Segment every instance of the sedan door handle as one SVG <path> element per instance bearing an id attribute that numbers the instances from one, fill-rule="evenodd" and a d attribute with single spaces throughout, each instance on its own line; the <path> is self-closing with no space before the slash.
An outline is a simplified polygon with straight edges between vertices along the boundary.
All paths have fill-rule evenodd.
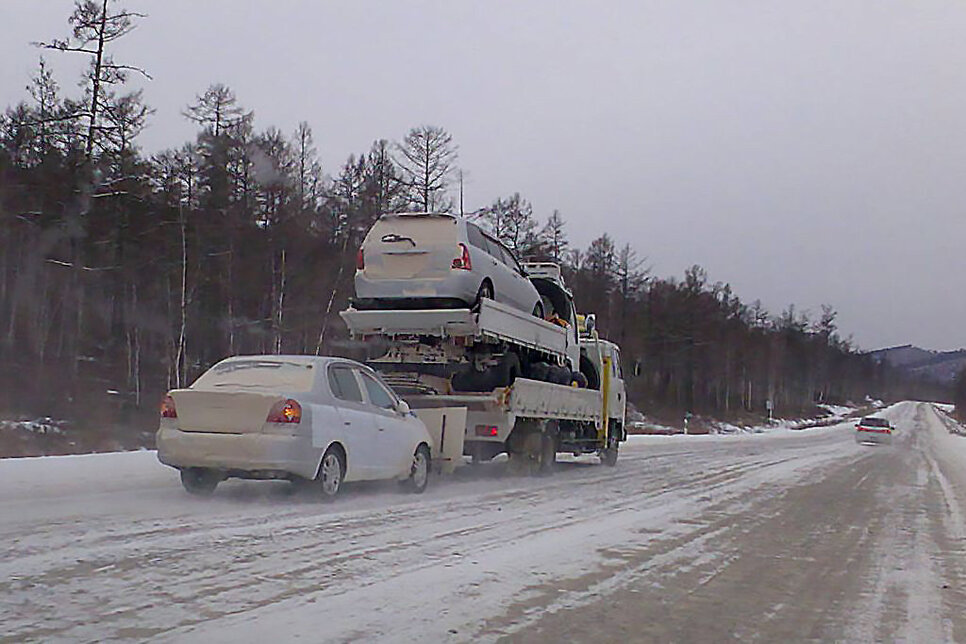
<path id="1" fill-rule="evenodd" d="M 352 424 L 351 421 L 344 421 L 344 425 L 349 426 Z"/>

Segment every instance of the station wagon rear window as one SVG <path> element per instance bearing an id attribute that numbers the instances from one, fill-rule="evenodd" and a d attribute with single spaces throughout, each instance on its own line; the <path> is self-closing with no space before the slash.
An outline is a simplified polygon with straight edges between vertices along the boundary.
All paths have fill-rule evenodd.
<path id="1" fill-rule="evenodd" d="M 880 418 L 867 417 L 862 419 L 861 424 L 865 426 L 872 427 L 880 427 L 887 428 L 890 426 L 888 420 Z"/>
<path id="2" fill-rule="evenodd" d="M 191 389 L 218 390 L 237 388 L 283 393 L 311 392 L 313 388 L 315 372 L 311 364 L 284 361 L 264 360 L 233 360 L 215 365 L 195 381 Z"/>
<path id="3" fill-rule="evenodd" d="M 400 251 L 410 248 L 429 247 L 455 244 L 457 239 L 457 227 L 455 218 L 447 216 L 397 216 L 383 217 L 376 222 L 367 236 L 366 245 L 378 244 L 384 249 L 398 247 Z"/>

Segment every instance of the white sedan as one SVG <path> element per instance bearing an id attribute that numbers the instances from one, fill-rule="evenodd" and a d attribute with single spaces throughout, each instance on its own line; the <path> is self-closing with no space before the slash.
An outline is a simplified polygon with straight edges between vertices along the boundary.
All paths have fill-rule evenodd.
<path id="1" fill-rule="evenodd" d="M 397 479 L 418 494 L 426 488 L 430 471 L 431 439 L 425 426 L 370 368 L 345 358 L 261 355 L 231 357 L 216 364 L 186 389 L 171 390 L 162 401 L 157 443 L 159 461 L 180 470 L 183 487 L 192 494 L 211 494 L 221 480 L 232 477 L 251 479 L 286 479 L 298 482 L 314 481 L 324 498 L 335 497 L 344 481 Z"/>

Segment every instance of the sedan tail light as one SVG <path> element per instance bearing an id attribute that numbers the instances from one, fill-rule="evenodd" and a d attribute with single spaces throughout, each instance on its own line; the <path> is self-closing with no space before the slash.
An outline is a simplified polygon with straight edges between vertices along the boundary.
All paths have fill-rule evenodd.
<path id="1" fill-rule="evenodd" d="M 459 256 L 454 258 L 452 261 L 452 269 L 468 270 L 472 270 L 472 264 L 468 248 L 465 244 L 461 243 L 458 246 Z"/>
<path id="2" fill-rule="evenodd" d="M 362 248 L 359 248 L 357 252 L 356 261 L 356 269 L 361 271 L 365 269 L 365 263 L 364 252 Z"/>
<path id="3" fill-rule="evenodd" d="M 270 411 L 265 422 L 276 423 L 300 423 L 302 412 L 301 406 L 296 400 L 290 399 L 277 402 Z"/>
<path id="4" fill-rule="evenodd" d="M 175 403 L 173 397 L 170 395 L 165 395 L 160 404 L 160 414 L 162 418 L 177 418 L 177 412 Z"/>

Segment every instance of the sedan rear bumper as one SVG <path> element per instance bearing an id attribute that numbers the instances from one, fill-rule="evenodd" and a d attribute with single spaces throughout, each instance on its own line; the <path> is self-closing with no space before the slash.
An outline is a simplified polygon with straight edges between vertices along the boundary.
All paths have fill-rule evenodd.
<path id="1" fill-rule="evenodd" d="M 892 433 L 887 431 L 877 431 L 859 430 L 855 432 L 855 439 L 857 443 L 891 444 L 892 440 Z"/>
<path id="2" fill-rule="evenodd" d="M 311 479 L 315 476 L 321 456 L 321 450 L 312 446 L 311 437 L 296 435 L 275 435 L 258 433 L 234 434 L 199 432 L 187 432 L 174 428 L 163 428 L 156 433 L 156 440 L 159 460 L 164 464 L 180 469 L 188 467 L 201 467 L 222 470 L 229 476 L 245 478 L 272 478 L 271 473 L 281 474 L 288 473 Z"/>

